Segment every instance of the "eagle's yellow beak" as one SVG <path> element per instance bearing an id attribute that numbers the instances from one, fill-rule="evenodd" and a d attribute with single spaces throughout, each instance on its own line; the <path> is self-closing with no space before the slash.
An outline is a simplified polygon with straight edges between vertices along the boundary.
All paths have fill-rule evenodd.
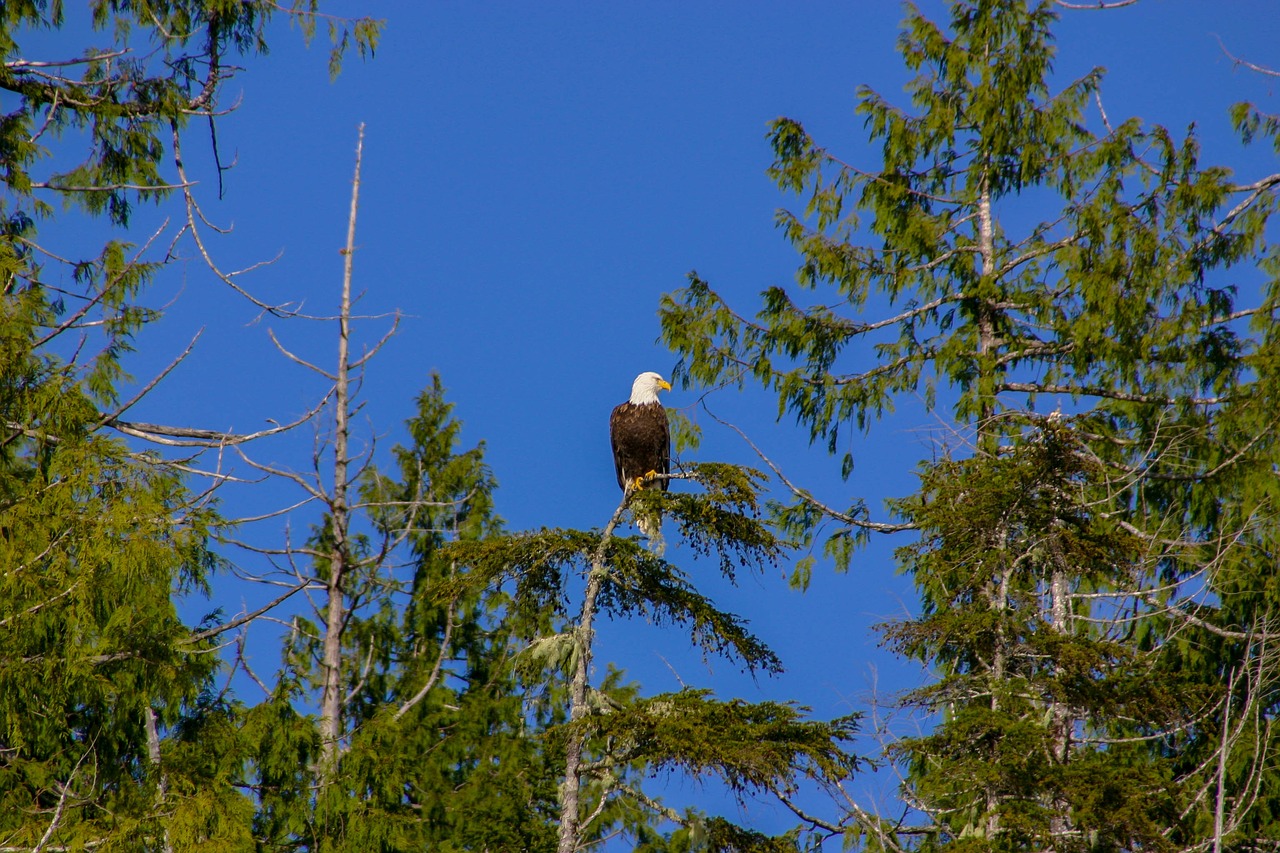
<path id="1" fill-rule="evenodd" d="M 672 386 L 671 386 L 669 382 L 660 379 L 658 384 L 662 389 L 670 391 Z"/>

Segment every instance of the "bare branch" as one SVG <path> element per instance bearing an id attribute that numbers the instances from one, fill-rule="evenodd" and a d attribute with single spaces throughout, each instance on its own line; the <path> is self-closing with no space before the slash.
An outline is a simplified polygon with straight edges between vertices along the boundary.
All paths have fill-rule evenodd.
<path id="1" fill-rule="evenodd" d="M 362 367 L 385 346 L 396 333 L 401 319 L 401 315 L 398 311 L 394 313 L 393 323 L 391 327 L 378 342 L 373 345 L 363 356 L 351 363 L 352 369 L 358 369 Z"/>
<path id="2" fill-rule="evenodd" d="M 310 586 L 317 586 L 316 582 L 308 581 L 301 584 L 295 585 L 283 594 L 257 609 L 222 625 L 217 626 L 195 633 L 181 642 L 184 644 L 191 644 L 200 642 L 250 622 L 273 609 L 300 591 Z"/>
<path id="3" fill-rule="evenodd" d="M 1221 50 L 1231 61 L 1234 65 L 1244 67 L 1252 71 L 1269 76 L 1280 77 L 1280 71 L 1264 66 L 1257 65 L 1234 55 L 1228 50 L 1220 37 L 1215 34 L 1215 37 Z"/>
<path id="4" fill-rule="evenodd" d="M 50 61 L 38 61 L 22 59 L 8 61 L 3 64 L 6 69 L 13 71 L 19 71 L 24 69 L 41 68 L 66 67 L 87 64 L 120 57 L 134 52 L 129 47 L 114 51 L 105 51 L 86 56 L 68 60 Z"/>
<path id="5" fill-rule="evenodd" d="M 69 595 L 78 588 L 80 582 L 76 581 L 61 592 L 46 600 L 36 604 L 19 613 L 16 613 L 0 621 L 0 628 L 5 627 L 15 620 L 25 616 L 31 615 L 51 605 L 57 601 Z"/>
<path id="6" fill-rule="evenodd" d="M 121 414 L 133 406 L 154 388 L 192 352 L 203 331 L 201 328 L 191 340 L 187 347 L 158 374 L 132 397 L 127 401 L 119 406 L 110 414 L 101 414 L 99 420 L 99 425 L 104 425 L 113 421 Z"/>
<path id="7" fill-rule="evenodd" d="M 797 487 L 767 455 L 737 426 L 718 417 L 709 409 L 704 396 L 700 401 L 703 410 L 716 422 L 734 431 L 756 454 L 794 496 L 816 508 L 825 515 L 846 524 L 881 533 L 890 533 L 916 529 L 917 525 L 910 523 L 894 524 L 868 521 L 835 509 L 819 501 L 808 490 Z"/>
<path id="8" fill-rule="evenodd" d="M 268 328 L 268 335 L 273 343 L 281 353 L 290 360 L 314 372 L 323 376 L 330 381 L 336 381 L 338 376 L 296 355 L 282 345 L 275 335 L 273 330 Z"/>
<path id="9" fill-rule="evenodd" d="M 1078 3 L 1066 2 L 1066 0 L 1055 0 L 1055 4 L 1067 9 L 1080 10 L 1106 10 L 1124 7 L 1135 4 L 1139 0 L 1099 0 L 1093 3 Z"/>
<path id="10" fill-rule="evenodd" d="M 109 418 L 104 423 L 120 432 L 158 444 L 169 446 L 204 447 L 222 447 L 235 446 L 290 430 L 313 419 L 328 401 L 330 395 L 326 394 L 316 406 L 295 421 L 252 433 L 241 434 L 204 429 L 180 427 L 139 422 L 122 421 Z"/>
<path id="11" fill-rule="evenodd" d="M 446 620 L 439 645 L 437 657 L 432 669 L 425 682 L 417 693 L 402 704 L 393 717 L 393 720 L 398 720 L 402 717 L 425 697 L 438 681 L 451 639 L 454 625 L 455 607 L 452 601 L 447 609 Z M 451 574 L 455 570 L 451 567 Z"/>

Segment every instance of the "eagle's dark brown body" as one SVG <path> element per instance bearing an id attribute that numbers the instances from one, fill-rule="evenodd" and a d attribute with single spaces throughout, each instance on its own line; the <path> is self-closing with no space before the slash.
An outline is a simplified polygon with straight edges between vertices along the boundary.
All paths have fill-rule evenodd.
<path id="1" fill-rule="evenodd" d="M 610 435 L 618 483 L 625 491 L 638 479 L 652 472 L 669 474 L 670 450 L 669 427 L 665 411 L 660 402 L 637 404 L 625 402 L 613 408 L 610 418 Z M 648 486 L 667 490 L 668 480 L 663 478 Z"/>

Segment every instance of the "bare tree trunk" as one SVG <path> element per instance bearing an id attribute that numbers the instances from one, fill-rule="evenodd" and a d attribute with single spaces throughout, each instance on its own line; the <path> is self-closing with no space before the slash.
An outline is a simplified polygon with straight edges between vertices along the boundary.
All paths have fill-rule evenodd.
<path id="1" fill-rule="evenodd" d="M 348 483 L 349 391 L 349 335 L 352 273 L 364 126 L 359 128 L 346 247 L 344 251 L 344 268 L 340 310 L 338 319 L 339 329 L 338 359 L 334 388 L 335 425 L 333 450 L 334 454 L 333 483 L 330 504 L 332 545 L 327 583 L 326 622 L 322 663 L 324 678 L 321 706 L 321 776 L 326 782 L 335 770 L 342 729 L 342 698 L 341 681 L 342 631 L 346 616 L 344 581 L 351 559 L 348 537 L 350 510 L 347 497 Z"/>
<path id="2" fill-rule="evenodd" d="M 1235 685 L 1236 671 L 1232 670 L 1229 676 L 1222 715 L 1221 740 L 1219 747 L 1215 777 L 1215 797 L 1213 842 L 1212 853 L 1221 853 L 1225 822 L 1226 778 L 1226 766 L 1231 738 L 1230 727 L 1230 714 Z"/>
<path id="3" fill-rule="evenodd" d="M 979 247 L 981 258 L 983 280 L 991 280 L 996 272 L 994 225 L 988 180 L 984 177 L 978 205 Z M 978 425 L 979 451 L 991 451 L 994 447 L 994 435 L 991 430 L 991 420 L 995 413 L 994 378 L 984 374 L 979 377 L 979 392 L 982 396 Z M 977 315 L 978 331 L 978 357 L 983 360 L 996 349 L 999 344 L 994 315 L 996 310 L 989 296 L 983 295 L 979 298 Z"/>
<path id="4" fill-rule="evenodd" d="M 578 651 L 576 664 L 570 688 L 571 722 L 576 722 L 585 715 L 593 632 L 594 605 L 601 586 L 596 567 L 594 564 L 587 585 L 581 618 L 576 628 Z M 568 740 L 566 751 L 565 777 L 560 787 L 560 816 L 558 853 L 574 853 L 579 845 L 580 773 L 584 738 L 572 735 Z"/>
<path id="5" fill-rule="evenodd" d="M 145 712 L 145 726 L 148 750 L 148 759 L 157 775 L 157 791 L 156 798 L 158 806 L 163 806 L 166 795 L 167 783 L 161 765 L 160 743 L 155 710 L 149 706 Z M 167 825 L 165 826 L 162 847 L 163 853 L 172 853 L 172 846 Z"/>
<path id="6" fill-rule="evenodd" d="M 984 176 L 978 204 L 978 241 L 984 282 L 994 275 L 996 268 L 994 238 L 994 225 L 988 180 Z M 980 410 L 978 415 L 977 448 L 979 453 L 994 453 L 997 445 L 994 424 L 995 402 L 991 394 L 995 378 L 979 373 Z M 987 294 L 977 294 L 978 359 L 983 360 L 998 347 L 993 307 Z M 1003 555 L 998 576 L 990 580 L 988 602 L 994 613 L 1007 609 L 1011 568 L 1007 553 L 1007 533 L 1001 533 L 1000 551 Z M 993 712 L 1001 709 L 998 688 L 1006 676 L 1006 638 L 1002 623 L 998 624 L 991 662 L 991 690 L 990 705 Z M 987 812 L 986 833 L 989 839 L 1000 831 L 999 808 L 1001 798 L 996 791 L 987 790 L 985 806 Z M 985 371 L 985 365 L 980 365 L 980 370 Z"/>
<path id="7" fill-rule="evenodd" d="M 992 655 L 990 707 L 993 712 L 997 712 L 1001 709 L 1000 688 L 1006 677 L 1007 660 L 1006 651 L 1007 637 L 1002 623 L 997 623 L 995 641 Z M 1007 559 L 1002 559 L 999 569 L 999 578 L 992 579 L 989 600 L 989 605 L 993 611 L 1004 611 L 1007 607 L 1012 570 Z M 988 787 L 985 800 L 985 809 L 987 813 L 986 836 L 993 839 L 1000 830 L 1000 820 L 999 809 L 1002 798 L 998 792 Z M 1007 549 L 1007 532 L 1001 532 L 1001 552 Z"/>
<path id="8" fill-rule="evenodd" d="M 1061 564 L 1061 556 L 1055 553 L 1051 556 L 1054 563 L 1050 581 L 1050 624 L 1053 631 L 1064 635 L 1069 632 L 1068 586 L 1065 569 Z M 1069 759 L 1074 722 L 1069 709 L 1059 701 L 1051 699 L 1049 712 L 1053 759 L 1060 765 L 1065 765 Z M 1053 851 L 1060 849 L 1060 844 L 1072 830 L 1071 818 L 1067 804 L 1059 798 L 1052 803 L 1053 813 L 1050 819 L 1050 833 Z M 1054 662 L 1055 677 L 1062 677 L 1062 666 Z"/>

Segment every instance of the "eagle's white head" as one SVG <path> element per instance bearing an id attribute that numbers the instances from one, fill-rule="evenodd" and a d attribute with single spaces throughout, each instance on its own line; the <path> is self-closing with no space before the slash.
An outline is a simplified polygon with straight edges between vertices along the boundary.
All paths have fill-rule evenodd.
<path id="1" fill-rule="evenodd" d="M 638 375 L 634 381 L 629 402 L 636 405 L 654 403 L 658 402 L 658 394 L 660 390 L 670 390 L 672 385 L 655 372 L 646 372 Z"/>

